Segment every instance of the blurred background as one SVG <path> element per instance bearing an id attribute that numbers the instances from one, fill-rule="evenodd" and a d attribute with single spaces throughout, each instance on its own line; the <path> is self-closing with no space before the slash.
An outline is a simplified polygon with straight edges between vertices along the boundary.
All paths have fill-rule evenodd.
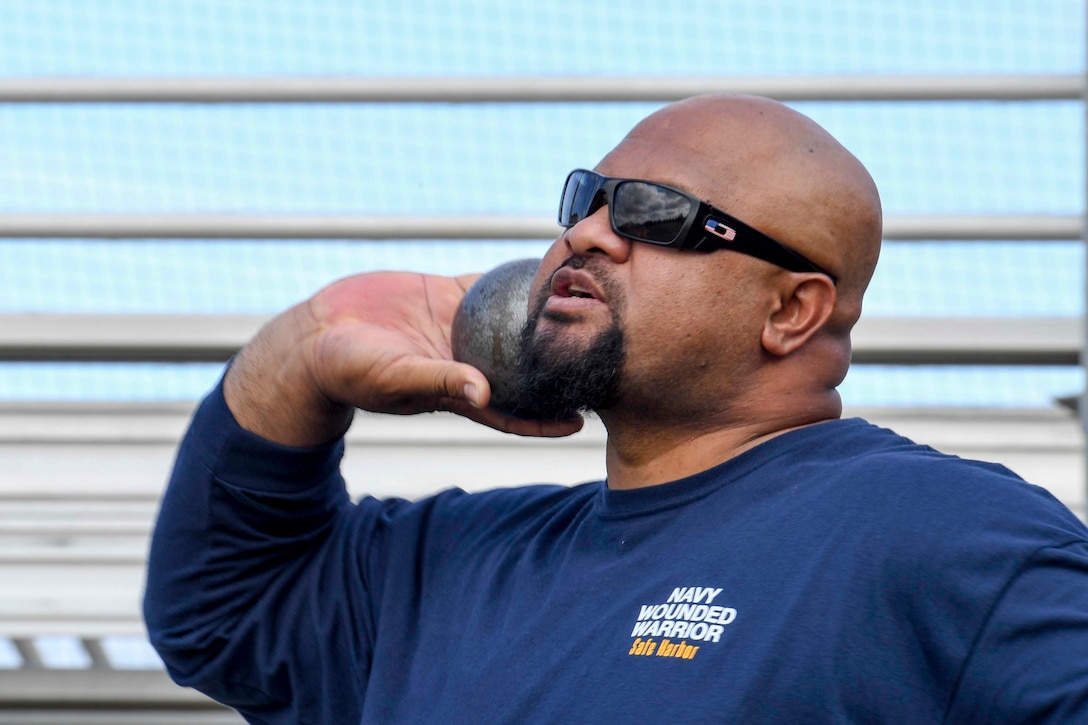
<path id="1" fill-rule="evenodd" d="M 550 241 L 560 187 L 569 169 L 594 165 L 632 125 L 670 98 L 705 90 L 745 90 L 780 97 L 827 128 L 870 169 L 882 193 L 889 232 L 858 336 L 857 362 L 841 390 L 849 410 L 956 452 L 1001 460 L 1054 492 L 1084 516 L 1083 439 L 1070 406 L 1086 385 L 1079 361 L 1085 293 L 1085 0 L 936 0 L 787 0 L 606 3 L 402 0 L 250 0 L 157 2 L 133 0 L 0 0 L 0 636 L 0 718 L 69 717 L 72 722 L 122 722 L 118 709 L 139 701 L 161 722 L 229 716 L 168 691 L 140 632 L 137 600 L 148 526 L 189 410 L 220 376 L 225 358 L 265 318 L 347 273 L 393 268 L 452 274 L 486 270 L 508 260 L 541 255 Z M 379 422 L 359 422 L 348 449 L 374 456 L 360 477 L 389 480 L 387 493 L 415 496 L 445 485 L 584 480 L 599 475 L 599 430 L 570 443 L 569 467 L 552 476 L 553 449 L 502 440 L 440 420 Z M 247 98 L 245 90 L 287 85 L 294 97 Z M 442 449 L 443 465 L 430 468 L 418 456 Z M 239 81 L 225 96 L 213 97 L 217 82 Z M 349 229 L 321 238 L 328 221 Z M 353 90 L 332 96 L 330 80 Z M 185 224 L 211 219 L 199 234 Z"/>

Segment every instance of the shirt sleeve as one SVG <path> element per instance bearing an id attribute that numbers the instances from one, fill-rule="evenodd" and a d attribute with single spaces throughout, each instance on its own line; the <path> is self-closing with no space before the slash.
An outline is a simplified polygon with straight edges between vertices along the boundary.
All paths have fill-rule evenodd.
<path id="1" fill-rule="evenodd" d="M 1059 723 L 1088 722 L 1088 543 L 1080 541 L 1061 546 L 1043 548 L 1035 552 L 1013 577 L 994 606 L 973 647 L 945 721 L 951 723 Z"/>
<path id="2" fill-rule="evenodd" d="M 339 470 L 343 441 L 304 450 L 277 445 L 241 429 L 228 409 L 220 385 L 202 402 L 181 445 L 152 538 L 143 610 L 150 639 L 176 683 L 197 689 L 237 709 L 253 722 L 352 722 L 352 714 L 360 712 L 373 628 L 364 572 L 369 521 L 379 517 L 382 504 L 371 499 L 365 509 L 351 503 Z"/>

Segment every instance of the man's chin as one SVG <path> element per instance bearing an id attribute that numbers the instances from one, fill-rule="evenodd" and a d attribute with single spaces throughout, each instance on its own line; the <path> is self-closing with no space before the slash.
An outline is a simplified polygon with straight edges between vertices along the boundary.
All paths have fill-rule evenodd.
<path id="1" fill-rule="evenodd" d="M 521 407 L 542 419 L 566 419 L 582 411 L 597 410 L 614 400 L 624 356 L 623 332 L 615 323 L 596 330 L 591 324 L 570 324 L 546 319 L 542 316 L 532 330 L 523 337 L 522 355 L 519 361 L 519 388 L 522 394 Z"/>
<path id="2" fill-rule="evenodd" d="M 538 326 L 531 342 L 535 357 L 539 360 L 554 361 L 561 361 L 584 356 L 591 348 L 596 338 L 595 334 L 584 327 L 578 328 L 574 326 L 560 325 Z"/>

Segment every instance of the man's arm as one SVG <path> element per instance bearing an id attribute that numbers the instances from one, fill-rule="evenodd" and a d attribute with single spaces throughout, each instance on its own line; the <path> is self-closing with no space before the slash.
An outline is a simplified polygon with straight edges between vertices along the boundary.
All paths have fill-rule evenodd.
<path id="1" fill-rule="evenodd" d="M 456 309 L 475 275 L 452 278 L 409 273 L 373 273 L 342 279 L 271 321 L 239 355 L 225 377 L 224 392 L 231 411 L 244 429 L 272 441 L 291 446 L 319 445 L 342 435 L 349 425 L 353 407 L 380 413 L 404 414 L 448 410 L 502 431 L 531 436 L 565 436 L 577 431 L 582 422 L 538 423 L 508 417 L 486 407 L 490 394 L 490 384 L 479 370 L 451 359 L 450 330 Z"/>
<path id="2" fill-rule="evenodd" d="M 338 471 L 341 442 L 306 449 L 282 447 L 243 430 L 231 416 L 218 385 L 200 406 L 180 448 L 152 539 L 144 607 L 149 637 L 175 681 L 197 689 L 263 722 L 322 721 L 314 715 L 323 702 L 346 713 L 360 710 L 360 693 L 341 692 L 333 697 L 328 674 L 365 664 L 370 640 L 370 611 L 367 605 L 365 568 L 346 525 L 354 511 Z M 326 642 L 314 636 L 314 631 L 331 622 L 343 623 L 344 636 Z"/>
<path id="3" fill-rule="evenodd" d="M 145 607 L 149 633 L 173 676 L 265 722 L 292 722 L 357 711 L 365 687 L 373 613 L 370 595 L 385 573 L 380 523 L 405 502 L 349 501 L 339 470 L 342 440 L 355 407 L 377 412 L 405 414 L 446 409 L 498 429 L 526 435 L 566 435 L 579 429 L 581 421 L 545 424 L 512 419 L 485 407 L 491 390 L 479 370 L 451 359 L 449 337 L 454 312 L 473 277 L 447 278 L 404 273 L 376 273 L 343 279 L 270 321 L 234 359 L 219 387 L 202 403 L 181 446 L 152 540 Z"/>
<path id="4" fill-rule="evenodd" d="M 1047 547 L 1035 552 L 1008 583 L 974 643 L 944 721 L 948 722 L 1011 723 L 1088 723 L 1088 586 L 1088 542 L 1078 541 L 1063 546 Z"/>

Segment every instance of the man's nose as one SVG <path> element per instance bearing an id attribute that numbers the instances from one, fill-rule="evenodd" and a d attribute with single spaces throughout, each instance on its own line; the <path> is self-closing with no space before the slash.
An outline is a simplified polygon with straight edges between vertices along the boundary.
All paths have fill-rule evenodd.
<path id="1" fill-rule="evenodd" d="M 603 205 L 592 214 L 568 229 L 564 235 L 566 243 L 572 254 L 587 256 L 594 254 L 604 254 L 617 264 L 623 263 L 628 259 L 633 242 L 615 234 L 610 223 L 608 206 Z"/>

